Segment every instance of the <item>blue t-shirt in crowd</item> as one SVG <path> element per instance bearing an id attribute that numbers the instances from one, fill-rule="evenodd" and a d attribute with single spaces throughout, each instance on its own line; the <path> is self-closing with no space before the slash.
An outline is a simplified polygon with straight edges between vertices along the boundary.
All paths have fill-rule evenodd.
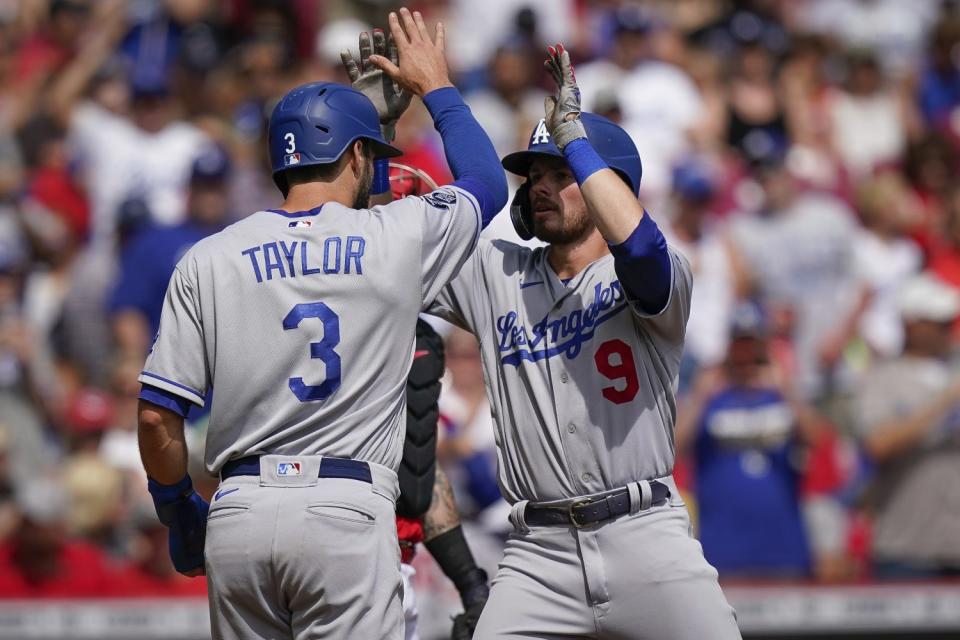
<path id="1" fill-rule="evenodd" d="M 927 68 L 920 77 L 919 98 L 920 107 L 927 124 L 937 128 L 948 126 L 953 111 L 960 103 L 960 71 L 953 69 L 945 73 L 939 71 L 933 68 Z"/>
<path id="2" fill-rule="evenodd" d="M 799 495 L 799 475 L 793 458 L 795 451 L 794 429 L 795 417 L 789 405 L 778 391 L 769 389 L 727 388 L 708 401 L 699 425 L 695 448 L 696 460 L 695 483 L 699 512 L 700 538 L 706 558 L 722 575 L 779 576 L 805 576 L 810 574 L 810 554 L 800 510 Z"/>
<path id="3" fill-rule="evenodd" d="M 180 224 L 166 227 L 158 226 L 146 228 L 131 240 L 122 253 L 119 278 L 110 303 L 111 313 L 132 309 L 140 311 L 147 318 L 151 338 L 157 334 L 166 291 L 176 265 L 184 254 L 198 241 L 220 230 L 220 227 L 201 225 L 193 221 L 187 221 Z M 204 407 L 192 406 L 187 417 L 191 422 L 208 414 L 212 395 L 211 390 Z"/>
<path id="4" fill-rule="evenodd" d="M 139 310 L 147 318 L 151 336 L 156 335 L 167 287 L 176 265 L 180 259 L 196 242 L 217 231 L 219 227 L 203 226 L 190 220 L 177 225 L 166 227 L 156 226 L 147 228 L 130 241 L 122 253 L 120 271 L 117 285 L 111 300 L 110 311 L 114 313 L 127 309 Z"/>

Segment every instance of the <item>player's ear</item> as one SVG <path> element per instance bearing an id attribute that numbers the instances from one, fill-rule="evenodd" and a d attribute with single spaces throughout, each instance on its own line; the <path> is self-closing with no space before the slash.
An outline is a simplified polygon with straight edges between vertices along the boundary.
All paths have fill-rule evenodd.
<path id="1" fill-rule="evenodd" d="M 358 139 L 351 145 L 350 154 L 349 166 L 354 175 L 358 177 L 362 174 L 366 161 L 364 149 L 364 145 L 362 139 Z"/>

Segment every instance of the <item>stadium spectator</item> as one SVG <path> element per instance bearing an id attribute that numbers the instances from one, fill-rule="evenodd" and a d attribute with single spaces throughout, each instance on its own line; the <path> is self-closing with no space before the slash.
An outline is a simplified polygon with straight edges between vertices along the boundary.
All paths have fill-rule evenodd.
<path id="1" fill-rule="evenodd" d="M 807 399 L 826 394 L 835 380 L 832 375 L 837 353 L 849 337 L 849 327 L 838 326 L 838 318 L 848 317 L 862 301 L 862 286 L 855 274 L 852 247 L 858 228 L 856 218 L 843 202 L 825 193 L 803 189 L 791 172 L 783 149 L 758 160 L 754 166 L 754 176 L 761 189 L 759 205 L 753 213 L 739 216 L 732 224 L 731 237 L 738 252 L 742 252 L 746 268 L 738 277 L 747 280 L 738 285 L 739 291 L 752 291 L 763 299 L 789 306 L 794 316 L 793 340 L 796 350 L 799 389 Z M 820 360 L 827 351 L 833 356 L 831 360 Z"/>
<path id="2" fill-rule="evenodd" d="M 90 200 L 94 241 L 112 246 L 116 229 L 115 215 L 120 204 L 133 196 L 144 198 L 156 223 L 173 224 L 182 220 L 186 204 L 183 195 L 192 163 L 206 141 L 206 136 L 194 125 L 181 119 L 179 102 L 166 67 L 158 61 L 145 62 L 129 69 L 122 67 L 103 78 L 97 78 L 126 29 L 124 7 L 121 3 L 106 15 L 81 52 L 54 81 L 50 90 L 50 102 L 55 115 L 69 130 L 78 161 L 82 164 Z M 96 77 L 91 99 L 82 98 Z"/>
<path id="3" fill-rule="evenodd" d="M 885 357 L 891 357 L 900 353 L 902 346 L 902 325 L 895 301 L 896 291 L 904 281 L 921 270 L 923 258 L 922 253 L 914 241 L 905 234 L 915 223 L 917 203 L 910 193 L 905 181 L 899 173 L 889 171 L 875 177 L 862 180 L 857 191 L 857 209 L 864 227 L 857 235 L 854 246 L 854 258 L 859 279 L 866 285 L 869 298 L 860 308 L 859 332 L 873 353 Z"/>
<path id="4" fill-rule="evenodd" d="M 720 364 L 726 354 L 731 313 L 735 295 L 729 244 L 717 228 L 716 221 L 710 217 L 712 200 L 715 190 L 709 167 L 701 159 L 690 159 L 673 170 L 673 194 L 668 225 L 662 225 L 664 234 L 670 244 L 688 258 L 697 285 L 692 291 L 690 316 L 687 324 L 684 357 L 681 367 L 680 392 L 684 392 L 691 381 L 689 378 L 698 367 L 711 367 Z"/>
<path id="5" fill-rule="evenodd" d="M 650 16 L 635 5 L 627 4 L 606 16 L 608 22 L 613 24 L 606 29 L 612 32 L 607 48 L 603 56 L 585 64 L 577 65 L 576 72 L 581 92 L 582 105 L 587 111 L 596 112 L 603 110 L 603 97 L 611 94 L 616 95 L 620 83 L 644 60 L 651 56 L 651 44 L 646 36 L 648 31 L 653 28 Z"/>
<path id="6" fill-rule="evenodd" d="M 811 550 L 802 516 L 800 500 L 801 469 L 797 467 L 799 448 L 816 440 L 821 427 L 811 410 L 797 401 L 782 379 L 782 374 L 771 367 L 767 341 L 769 329 L 763 310 L 754 303 L 741 303 L 734 312 L 730 332 L 730 348 L 722 369 L 705 369 L 677 422 L 677 449 L 690 449 L 694 462 L 694 487 L 699 517 L 699 535 L 707 560 L 725 577 L 805 578 L 812 574 Z"/>
<path id="7" fill-rule="evenodd" d="M 64 519 L 67 504 L 62 489 L 55 481 L 35 475 L 17 491 L 17 500 L 21 515 L 20 521 L 10 539 L 0 545 L 0 598 L 64 598 L 103 597 L 113 594 L 112 571 L 104 554 L 93 545 L 68 539 Z"/>
<path id="8" fill-rule="evenodd" d="M 133 534 L 129 543 L 130 549 L 130 562 L 119 569 L 113 577 L 115 591 L 119 597 L 142 598 L 199 596 L 206 598 L 206 577 L 190 578 L 177 573 L 171 561 L 168 553 L 167 529 L 159 521 L 151 504 L 142 499 L 133 504 L 130 516 L 130 522 Z"/>
<path id="9" fill-rule="evenodd" d="M 622 125 L 635 142 L 643 162 L 643 182 L 640 195 L 646 200 L 665 199 L 669 192 L 671 168 L 691 147 L 691 135 L 703 116 L 703 102 L 696 86 L 684 70 L 668 62 L 648 57 L 627 74 L 617 86 L 617 101 L 623 114 Z M 650 30 L 637 33 L 649 38 Z"/>
<path id="10" fill-rule="evenodd" d="M 930 274 L 921 274 L 907 281 L 898 293 L 897 302 L 904 325 L 904 345 L 902 355 L 876 365 L 864 378 L 856 396 L 856 432 L 865 451 L 876 468 L 865 502 L 873 517 L 873 572 L 879 578 L 928 578 L 960 574 L 960 528 L 953 505 L 960 497 L 960 374 L 951 349 L 951 326 L 960 314 L 960 294 Z"/>
<path id="11" fill-rule="evenodd" d="M 516 36 L 505 39 L 496 49 L 488 67 L 488 87 L 468 94 L 466 101 L 480 123 L 488 133 L 499 155 L 505 155 L 525 141 L 530 132 L 538 121 L 543 118 L 543 100 L 546 94 L 535 82 L 540 70 L 535 64 L 539 54 L 526 39 Z"/>
<path id="12" fill-rule="evenodd" d="M 868 176 L 875 168 L 894 163 L 902 153 L 906 145 L 909 116 L 907 101 L 890 87 L 885 86 L 885 79 L 879 62 L 871 51 L 856 50 L 848 53 L 845 86 L 833 94 L 828 107 L 830 116 L 833 143 L 847 170 L 854 176 Z"/>
<path id="13" fill-rule="evenodd" d="M 222 229 L 229 221 L 228 181 L 231 168 L 229 158 L 224 149 L 212 145 L 203 149 L 194 160 L 190 179 L 186 221 L 172 226 L 152 226 L 145 229 L 124 248 L 118 282 L 111 303 L 115 338 L 119 349 L 125 352 L 145 354 L 158 329 L 164 296 L 168 283 L 176 265 L 185 252 L 199 240 Z"/>
<path id="14" fill-rule="evenodd" d="M 758 33 L 755 37 L 741 42 L 737 48 L 733 64 L 733 72 L 728 81 L 728 90 L 725 135 L 726 143 L 748 161 L 769 155 L 777 149 L 785 148 L 787 141 L 787 131 L 786 118 L 775 81 L 776 59 L 772 52 L 765 46 Z"/>
<path id="15" fill-rule="evenodd" d="M 70 284 L 63 303 L 63 347 L 65 357 L 83 381 L 104 388 L 109 382 L 115 347 L 113 332 L 107 314 L 110 299 L 116 284 L 120 267 L 119 257 L 134 237 L 149 224 L 150 214 L 145 202 L 138 197 L 123 202 L 117 214 L 116 251 L 105 250 L 102 246 L 87 244 L 72 263 L 70 270 Z"/>
<path id="16" fill-rule="evenodd" d="M 960 16 L 955 13 L 944 13 L 934 28 L 930 38 L 929 58 L 920 78 L 918 101 L 926 124 L 935 131 L 956 136 L 958 133 L 953 122 L 956 108 L 960 105 L 960 69 L 955 58 L 955 51 L 960 41 Z"/>

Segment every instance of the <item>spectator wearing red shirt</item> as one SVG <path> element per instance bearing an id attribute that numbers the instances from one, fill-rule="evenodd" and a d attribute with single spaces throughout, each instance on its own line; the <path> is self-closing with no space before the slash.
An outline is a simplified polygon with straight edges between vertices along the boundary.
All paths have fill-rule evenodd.
<path id="1" fill-rule="evenodd" d="M 132 519 L 134 534 L 131 546 L 131 563 L 118 571 L 114 578 L 113 589 L 117 597 L 175 597 L 198 596 L 207 597 L 207 583 L 205 577 L 190 578 L 177 573 L 171 562 L 167 548 L 167 530 L 157 518 L 151 505 L 147 503 L 137 505 L 133 508 Z"/>
<path id="2" fill-rule="evenodd" d="M 87 0 L 54 0 L 50 3 L 48 20 L 39 31 L 27 39 L 20 48 L 16 62 L 16 77 L 19 81 L 28 83 L 41 82 L 52 72 L 59 71 L 77 50 L 79 42 L 88 25 L 91 7 Z"/>
<path id="3" fill-rule="evenodd" d="M 17 496 L 21 519 L 10 538 L 0 546 L 0 598 L 81 598 L 113 596 L 113 573 L 104 554 L 97 547 L 67 539 L 64 518 L 66 502 L 63 492 L 57 484 L 46 478 L 26 479 Z"/>

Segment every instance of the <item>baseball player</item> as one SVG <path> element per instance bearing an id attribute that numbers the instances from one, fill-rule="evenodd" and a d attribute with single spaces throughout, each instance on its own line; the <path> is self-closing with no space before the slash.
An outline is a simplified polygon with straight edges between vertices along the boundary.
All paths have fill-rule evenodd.
<path id="1" fill-rule="evenodd" d="M 483 242 L 458 276 L 436 299 L 430 310 L 473 332 L 478 339 L 496 430 L 499 484 L 511 506 L 513 528 L 475 636 L 484 640 L 532 638 L 739 639 L 733 611 L 719 588 L 716 571 L 705 561 L 699 543 L 690 535 L 690 519 L 672 478 L 676 384 L 692 290 L 689 264 L 669 247 L 655 224 L 637 200 L 642 168 L 635 145 L 621 128 L 603 117 L 580 111 L 579 94 L 568 54 L 558 45 L 546 63 L 559 87 L 559 96 L 545 99 L 546 116 L 533 131 L 527 150 L 505 156 L 503 167 L 527 179 L 514 198 L 510 213 L 520 236 L 535 236 L 549 244 L 535 250 L 503 241 Z"/>
<path id="2" fill-rule="evenodd" d="M 412 564 L 418 543 L 424 543 L 436 562 L 456 587 L 461 596 L 464 612 L 455 617 L 452 640 L 470 640 L 489 593 L 486 572 L 477 566 L 463 532 L 450 483 L 437 463 L 436 451 L 439 408 L 438 404 L 445 361 L 443 340 L 429 324 L 422 319 L 417 321 L 414 359 L 407 380 L 407 425 L 402 459 L 398 471 L 400 494 L 397 505 L 397 529 L 401 552 L 405 640 L 418 640 L 418 608 L 413 583 L 416 572 Z M 413 195 L 424 195 L 436 189 L 437 185 L 424 171 L 392 161 L 389 166 L 391 190 L 394 200 Z"/>
<path id="3" fill-rule="evenodd" d="M 403 638 L 401 591 L 395 513 L 405 417 L 405 380 L 413 358 L 416 316 L 454 275 L 475 247 L 482 219 L 490 219 L 506 202 L 505 179 L 491 144 L 448 79 L 441 24 L 431 38 L 421 16 L 405 10 L 389 16 L 396 49 L 391 70 L 402 91 L 373 65 L 385 62 L 388 49 L 379 40 L 361 59 L 365 81 L 382 88 L 376 104 L 355 89 L 325 82 L 305 84 L 284 95 L 272 113 L 268 132 L 273 178 L 286 199 L 280 209 L 260 211 L 195 244 L 178 263 L 167 292 L 157 337 L 143 372 L 138 438 L 150 491 L 162 523 L 168 526 L 171 555 L 179 572 L 208 577 L 213 638 Z M 407 102 L 404 91 L 422 97 L 447 148 L 469 146 L 469 153 L 447 153 L 456 182 L 422 197 L 391 202 L 386 158 L 400 154 L 385 137 Z M 209 506 L 194 493 L 186 468 L 183 418 L 190 403 L 201 405 L 214 387 L 204 465 L 222 481 Z"/>

